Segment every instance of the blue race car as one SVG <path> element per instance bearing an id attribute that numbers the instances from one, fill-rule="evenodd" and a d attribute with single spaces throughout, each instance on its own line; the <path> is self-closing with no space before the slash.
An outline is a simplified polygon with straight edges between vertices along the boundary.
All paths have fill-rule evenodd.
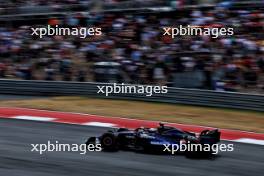
<path id="1" fill-rule="evenodd" d="M 141 151 L 146 152 L 169 152 L 169 150 L 165 151 L 165 147 L 169 148 L 169 146 L 178 145 L 181 143 L 186 144 L 199 144 L 202 146 L 208 145 L 211 146 L 218 143 L 220 140 L 220 133 L 218 129 L 212 130 L 205 130 L 200 133 L 201 134 L 196 136 L 196 134 L 178 129 L 173 127 L 167 126 L 161 123 L 157 128 L 145 128 L 143 127 L 133 130 L 122 128 L 111 130 L 98 137 L 92 137 L 88 139 L 86 143 L 87 145 L 92 144 L 101 144 L 102 149 L 106 151 L 129 150 Z M 206 152 L 211 154 L 212 152 L 211 150 Z M 206 153 L 201 151 L 195 151 L 198 152 Z M 186 151 L 190 154 L 190 152 Z"/>

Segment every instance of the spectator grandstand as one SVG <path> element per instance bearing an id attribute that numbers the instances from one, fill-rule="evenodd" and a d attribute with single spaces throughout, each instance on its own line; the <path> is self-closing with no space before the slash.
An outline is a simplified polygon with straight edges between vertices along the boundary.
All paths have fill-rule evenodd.
<path id="1" fill-rule="evenodd" d="M 192 8 L 180 13 L 176 10 L 161 13 L 156 11 L 149 13 L 127 13 L 123 11 L 116 13 L 75 13 L 66 15 L 62 18 L 49 18 L 43 26 L 50 24 L 71 27 L 87 27 L 94 26 L 102 28 L 103 35 L 84 39 L 71 36 L 47 36 L 41 39 L 31 35 L 31 26 L 26 25 L 18 26 L 7 25 L 0 28 L 0 78 L 35 80 L 91 81 L 95 81 L 93 69 L 94 64 L 100 62 L 113 62 L 121 64 L 121 74 L 118 82 L 149 84 L 166 84 L 171 86 L 249 92 L 263 92 L 264 80 L 264 38 L 263 34 L 264 20 L 264 14 L 263 9 L 230 9 L 224 6 L 216 6 L 209 9 Z M 223 36 L 216 39 L 206 36 L 184 36 L 173 39 L 162 35 L 164 26 L 176 26 L 179 25 L 200 25 L 211 26 L 216 25 L 234 27 L 234 36 Z M 69 4 L 84 3 L 80 0 L 48 1 L 37 0 L 28 2 L 40 5 L 45 4 Z M 11 7 L 18 4 L 22 1 L 12 1 Z M 117 3 L 120 1 L 107 1 L 107 3 Z"/>

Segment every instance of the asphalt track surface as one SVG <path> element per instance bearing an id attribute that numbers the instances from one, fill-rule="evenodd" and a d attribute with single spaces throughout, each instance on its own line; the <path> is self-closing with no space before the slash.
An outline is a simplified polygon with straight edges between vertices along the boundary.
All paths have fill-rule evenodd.
<path id="1" fill-rule="evenodd" d="M 217 157 L 213 159 L 190 159 L 180 155 L 171 156 L 165 155 L 157 155 L 145 154 L 128 151 L 121 151 L 112 153 L 104 152 L 89 152 L 85 155 L 81 155 L 77 152 L 51 152 L 41 155 L 36 152 L 31 152 L 31 144 L 36 144 L 47 143 L 48 140 L 53 141 L 59 141 L 60 143 L 79 144 L 85 141 L 87 137 L 98 135 L 105 131 L 105 128 L 83 126 L 66 124 L 37 122 L 9 119 L 0 119 L 0 175 L 7 176 L 92 176 L 158 176 L 162 175 L 171 176 L 207 176 L 211 175 L 216 176 L 263 176 L 264 147 L 259 145 L 234 143 L 235 151 L 222 153 Z"/>

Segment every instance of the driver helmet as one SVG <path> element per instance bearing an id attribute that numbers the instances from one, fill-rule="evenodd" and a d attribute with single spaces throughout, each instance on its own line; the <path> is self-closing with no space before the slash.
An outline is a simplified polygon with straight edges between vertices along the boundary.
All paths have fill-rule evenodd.
<path id="1" fill-rule="evenodd" d="M 138 130 L 138 132 L 144 132 L 144 130 L 145 128 L 141 126 Z"/>
<path id="2" fill-rule="evenodd" d="M 163 122 L 161 122 L 160 121 L 159 126 L 163 128 L 165 126 Z"/>
<path id="3" fill-rule="evenodd" d="M 151 128 L 150 127 L 149 132 L 156 132 L 158 130 L 155 128 Z"/>

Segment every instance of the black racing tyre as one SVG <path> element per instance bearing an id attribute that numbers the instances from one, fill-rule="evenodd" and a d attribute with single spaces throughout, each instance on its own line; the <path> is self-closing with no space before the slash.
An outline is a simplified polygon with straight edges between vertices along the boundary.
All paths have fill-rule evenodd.
<path id="1" fill-rule="evenodd" d="M 104 150 L 110 151 L 114 151 L 118 149 L 117 140 L 116 136 L 112 133 L 105 133 L 101 138 L 101 145 Z"/>

